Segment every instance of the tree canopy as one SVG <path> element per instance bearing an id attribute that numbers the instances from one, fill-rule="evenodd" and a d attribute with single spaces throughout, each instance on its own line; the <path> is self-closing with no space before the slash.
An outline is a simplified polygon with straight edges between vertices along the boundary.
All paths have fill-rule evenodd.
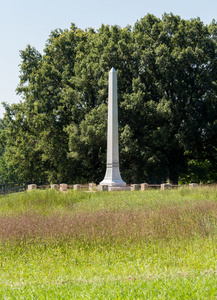
<path id="1" fill-rule="evenodd" d="M 29 45 L 21 51 L 20 82 L 16 90 L 23 98 L 22 103 L 10 105 L 5 103 L 4 127 L 0 128 L 3 148 L 1 152 L 1 166 L 20 181 L 40 183 L 49 182 L 66 182 L 71 183 L 101 181 L 104 177 L 106 158 L 106 144 L 108 73 L 113 66 L 118 74 L 119 125 L 120 145 L 120 162 L 122 177 L 127 183 L 138 182 L 160 183 L 169 180 L 175 184 L 180 180 L 187 182 L 192 180 L 205 182 L 217 180 L 217 25 L 214 20 L 210 25 L 206 25 L 199 19 L 184 20 L 172 14 L 164 14 L 161 19 L 149 14 L 132 26 L 123 27 L 103 25 L 97 30 L 90 28 L 84 31 L 72 24 L 69 30 L 53 30 L 47 41 L 42 55 L 35 48 Z"/>

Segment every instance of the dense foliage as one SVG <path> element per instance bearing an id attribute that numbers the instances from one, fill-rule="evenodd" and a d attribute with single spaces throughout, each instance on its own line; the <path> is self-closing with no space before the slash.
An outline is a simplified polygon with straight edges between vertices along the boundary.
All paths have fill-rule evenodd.
<path id="1" fill-rule="evenodd" d="M 116 69 L 118 76 L 119 125 L 120 143 L 120 165 L 123 179 L 128 182 L 162 182 L 168 179 L 172 182 L 185 181 L 200 181 L 204 182 L 217 180 L 217 25 L 214 20 L 209 26 L 202 23 L 200 19 L 184 20 L 172 14 L 164 14 L 161 19 L 149 14 L 135 24 L 133 28 L 103 25 L 96 32 L 93 28 L 83 31 L 72 24 L 69 30 L 54 30 L 45 44 L 44 54 L 40 54 L 34 47 L 29 46 L 21 52 L 20 83 L 16 92 L 24 97 L 22 103 L 5 106 L 4 128 L 1 128 L 2 155 L 1 166 L 4 170 L 5 179 L 39 183 L 52 182 L 63 182 L 72 183 L 79 182 L 102 181 L 105 172 L 107 111 L 108 73 L 112 66 Z"/>

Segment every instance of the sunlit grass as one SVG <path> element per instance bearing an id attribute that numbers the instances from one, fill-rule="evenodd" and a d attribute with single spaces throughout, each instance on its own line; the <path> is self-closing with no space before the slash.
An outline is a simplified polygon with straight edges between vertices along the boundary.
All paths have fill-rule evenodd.
<path id="1" fill-rule="evenodd" d="M 52 190 L 36 191 L 10 195 L 0 198 L 0 299 L 217 299 L 217 259 L 217 187 L 205 187 L 192 190 L 185 188 L 167 191 L 123 192 L 102 192 L 90 193 L 70 191 L 66 193 L 62 193 Z"/>

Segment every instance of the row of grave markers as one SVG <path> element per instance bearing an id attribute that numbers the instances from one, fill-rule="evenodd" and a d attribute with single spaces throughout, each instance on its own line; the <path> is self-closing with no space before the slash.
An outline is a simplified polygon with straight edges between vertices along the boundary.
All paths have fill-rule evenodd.
<path id="1" fill-rule="evenodd" d="M 69 185 L 62 183 L 64 184 L 57 185 L 59 184 L 52 184 L 49 186 L 44 186 L 46 187 L 50 187 L 51 189 L 58 190 L 62 192 L 66 192 L 69 189 L 73 189 L 79 191 L 83 190 L 96 191 L 109 191 L 113 190 L 114 192 L 114 189 L 109 189 L 111 188 L 107 185 L 97 185 L 94 183 L 90 183 L 87 185 L 83 185 L 77 184 L 73 185 Z M 123 188 L 123 187 L 118 188 L 117 186 L 116 191 L 120 190 L 139 191 L 139 190 L 144 191 L 149 189 L 160 188 L 161 190 L 165 190 L 175 188 L 186 186 L 187 185 L 173 185 L 169 183 L 166 183 L 158 185 L 152 185 L 145 183 L 141 183 L 143 184 L 132 184 Z M 32 184 L 28 185 L 28 191 L 35 190 L 40 187 L 35 184 Z M 190 183 L 192 184 L 188 184 L 189 188 L 194 188 L 198 187 L 198 184 L 194 183 Z"/>

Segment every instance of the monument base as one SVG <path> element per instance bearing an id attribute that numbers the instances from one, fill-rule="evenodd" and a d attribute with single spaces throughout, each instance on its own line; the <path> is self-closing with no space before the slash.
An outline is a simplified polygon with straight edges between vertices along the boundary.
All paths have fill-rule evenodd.
<path id="1" fill-rule="evenodd" d="M 131 187 L 127 186 L 108 186 L 108 191 L 130 191 L 131 189 Z"/>
<path id="2" fill-rule="evenodd" d="M 110 187 L 125 187 L 126 185 L 126 183 L 122 180 L 116 180 L 118 181 L 104 179 L 101 183 L 100 181 L 100 185 L 106 185 Z"/>
<path id="3" fill-rule="evenodd" d="M 107 185 L 109 187 L 125 187 L 126 185 L 126 183 L 122 180 L 119 169 L 119 165 L 118 163 L 114 163 L 112 164 L 107 164 L 107 167 L 105 177 L 103 181 L 99 183 L 101 184 L 99 185 Z"/>

